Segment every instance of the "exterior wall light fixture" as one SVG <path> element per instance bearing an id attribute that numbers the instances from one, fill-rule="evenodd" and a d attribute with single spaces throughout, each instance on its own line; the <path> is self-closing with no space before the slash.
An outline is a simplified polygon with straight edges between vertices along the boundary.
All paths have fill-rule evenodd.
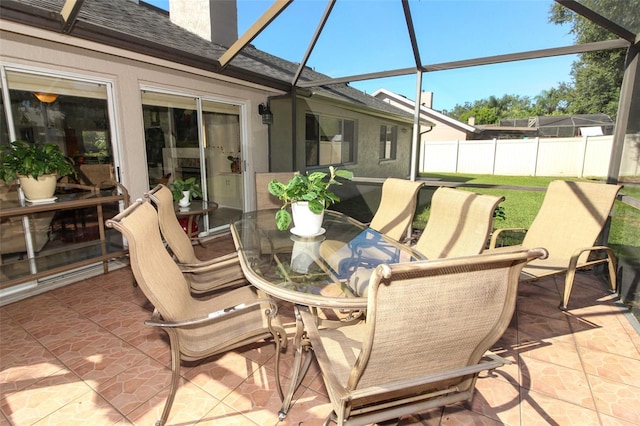
<path id="1" fill-rule="evenodd" d="M 267 104 L 261 103 L 258 107 L 258 112 L 260 113 L 258 114 L 262 116 L 262 123 L 268 125 L 274 124 L 273 123 L 273 114 L 271 111 L 268 102 Z"/>

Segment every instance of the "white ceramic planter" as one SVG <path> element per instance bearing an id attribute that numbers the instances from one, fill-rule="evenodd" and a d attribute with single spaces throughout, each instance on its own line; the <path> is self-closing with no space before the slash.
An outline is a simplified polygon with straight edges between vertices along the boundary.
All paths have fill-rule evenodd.
<path id="1" fill-rule="evenodd" d="M 32 177 L 18 176 L 19 182 L 26 199 L 31 201 L 51 199 L 55 193 L 57 178 L 55 174 L 41 175 L 37 180 Z"/>
<path id="2" fill-rule="evenodd" d="M 190 204 L 190 191 L 182 191 L 182 193 L 183 197 L 179 200 L 179 203 L 178 203 L 180 207 L 188 207 Z"/>
<path id="3" fill-rule="evenodd" d="M 294 227 L 293 233 L 300 236 L 312 236 L 319 235 L 324 215 L 324 210 L 319 214 L 313 213 L 308 207 L 308 202 L 296 202 L 291 204 Z"/>

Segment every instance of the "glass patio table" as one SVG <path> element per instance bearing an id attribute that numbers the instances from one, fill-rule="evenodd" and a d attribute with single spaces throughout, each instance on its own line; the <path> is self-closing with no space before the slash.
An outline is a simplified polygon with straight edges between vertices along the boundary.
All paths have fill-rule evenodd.
<path id="1" fill-rule="evenodd" d="M 346 312 L 363 312 L 367 307 L 366 286 L 372 270 L 379 264 L 406 262 L 424 259 L 418 252 L 369 228 L 364 224 L 339 212 L 326 210 L 321 231 L 318 235 L 309 237 L 296 236 L 289 231 L 279 231 L 275 225 L 276 209 L 256 211 L 245 213 L 230 226 L 242 269 L 248 281 L 256 287 L 275 298 L 293 303 L 296 320 L 296 333 L 294 339 L 295 356 L 290 385 L 284 395 L 282 408 L 278 416 L 283 420 L 289 408 L 293 394 L 304 376 L 312 358 L 308 354 L 309 344 L 304 335 L 304 330 L 299 314 L 299 308 L 326 308 Z M 347 320 L 354 318 L 347 315 Z M 276 364 L 276 375 L 279 369 Z"/>

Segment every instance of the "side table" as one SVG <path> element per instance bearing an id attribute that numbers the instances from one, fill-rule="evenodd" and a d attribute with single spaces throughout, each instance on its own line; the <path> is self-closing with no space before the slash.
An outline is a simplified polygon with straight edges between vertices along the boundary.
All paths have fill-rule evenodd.
<path id="1" fill-rule="evenodd" d="M 181 223 L 181 225 L 190 239 L 195 239 L 198 237 L 199 231 L 198 223 L 200 218 L 203 214 L 207 214 L 214 211 L 218 208 L 217 202 L 198 200 L 192 200 L 189 206 L 185 207 L 181 207 L 178 203 L 174 203 L 174 207 L 176 215 Z"/>

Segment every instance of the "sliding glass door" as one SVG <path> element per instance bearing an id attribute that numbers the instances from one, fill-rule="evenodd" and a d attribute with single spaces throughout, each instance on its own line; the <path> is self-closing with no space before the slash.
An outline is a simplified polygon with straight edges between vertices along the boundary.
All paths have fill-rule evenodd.
<path id="1" fill-rule="evenodd" d="M 206 232 L 228 225 L 230 219 L 242 212 L 244 199 L 243 168 L 241 150 L 242 144 L 240 126 L 240 106 L 222 102 L 149 90 L 143 90 L 142 94 L 146 152 L 150 189 L 159 183 L 170 184 L 173 180 L 194 177 L 201 183 L 206 200 L 218 203 L 219 208 L 202 219 L 200 230 Z"/>

